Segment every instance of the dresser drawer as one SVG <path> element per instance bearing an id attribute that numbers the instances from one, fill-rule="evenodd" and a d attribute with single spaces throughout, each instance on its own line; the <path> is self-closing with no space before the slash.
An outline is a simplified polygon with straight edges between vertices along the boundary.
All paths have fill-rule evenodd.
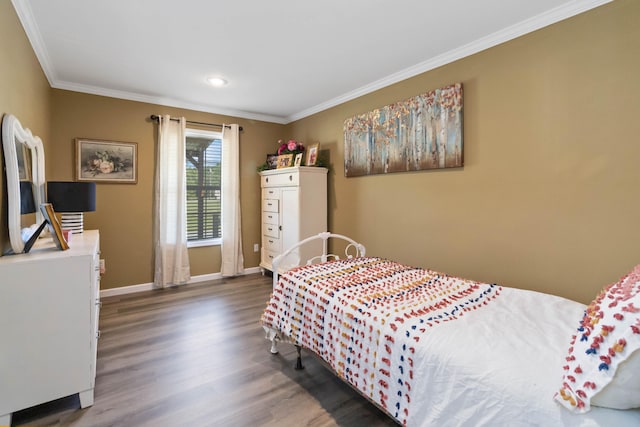
<path id="1" fill-rule="evenodd" d="M 267 187 L 290 186 L 299 186 L 299 173 L 295 172 L 289 173 L 282 173 L 275 175 L 261 176 L 261 187 L 265 188 Z"/>
<path id="2" fill-rule="evenodd" d="M 280 199 L 281 195 L 281 189 L 279 188 L 265 188 L 263 189 L 262 190 L 262 199 Z"/>
<path id="3" fill-rule="evenodd" d="M 273 261 L 279 254 L 279 252 L 269 251 L 265 250 L 264 253 L 264 261 L 265 261 L 270 265 L 271 265 Z"/>
<path id="4" fill-rule="evenodd" d="M 278 225 L 274 224 L 270 224 L 264 223 L 262 228 L 264 237 L 265 236 L 276 238 L 279 238 L 279 229 Z"/>
<path id="5" fill-rule="evenodd" d="M 262 222 L 267 224 L 271 224 L 278 225 L 278 222 L 279 214 L 276 212 L 263 211 L 262 214 Z"/>
<path id="6" fill-rule="evenodd" d="M 281 248 L 281 240 L 278 238 L 273 237 L 263 236 L 263 246 L 267 252 L 274 252 L 279 253 L 282 251 Z"/>
<path id="7" fill-rule="evenodd" d="M 262 203 L 262 210 L 265 212 L 279 212 L 279 200 L 273 199 L 264 199 Z"/>

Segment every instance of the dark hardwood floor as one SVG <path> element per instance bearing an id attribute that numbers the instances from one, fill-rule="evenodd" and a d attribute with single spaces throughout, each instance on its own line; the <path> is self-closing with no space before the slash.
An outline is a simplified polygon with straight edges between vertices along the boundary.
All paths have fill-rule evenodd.
<path id="1" fill-rule="evenodd" d="M 77 395 L 14 413 L 13 426 L 286 426 L 395 426 L 393 421 L 337 378 L 315 357 L 303 351 L 304 371 L 294 371 L 295 350 L 291 345 L 280 344 L 280 355 L 271 355 L 259 319 L 271 292 L 271 279 L 257 274 L 243 277 L 104 299 L 100 319 L 101 336 L 99 341 L 95 401 L 92 407 L 80 410 Z"/>

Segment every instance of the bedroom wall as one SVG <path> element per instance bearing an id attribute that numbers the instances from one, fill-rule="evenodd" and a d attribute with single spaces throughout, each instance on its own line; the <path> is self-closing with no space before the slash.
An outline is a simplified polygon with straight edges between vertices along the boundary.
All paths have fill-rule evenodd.
<path id="1" fill-rule="evenodd" d="M 2 40 L 2 49 L 0 49 L 0 115 L 9 114 L 15 115 L 24 127 L 31 129 L 34 134 L 42 138 L 46 150 L 48 145 L 50 104 L 50 87 L 29 42 L 12 5 L 9 0 L 0 0 L 0 40 Z M 0 148 L 0 161 L 3 165 L 3 169 L 0 175 L 0 188 L 2 188 L 2 197 L 0 197 L 0 253 L 4 253 L 10 249 L 8 233 L 7 198 L 3 154 Z"/>
<path id="2" fill-rule="evenodd" d="M 102 276 L 101 289 L 151 283 L 153 279 L 152 213 L 157 131 L 157 124 L 148 119 L 151 114 L 169 114 L 175 117 L 184 116 L 189 120 L 212 123 L 237 123 L 244 128 L 240 135 L 242 229 L 245 267 L 256 267 L 259 263 L 259 253 L 253 253 L 253 243 L 260 243 L 260 185 L 256 167 L 265 161 L 265 154 L 274 150 L 277 139 L 285 137 L 282 125 L 105 97 L 56 89 L 52 91 L 51 147 L 47 153 L 47 174 L 49 180 L 74 180 L 74 138 L 79 137 L 138 143 L 138 184 L 114 184 L 98 183 L 97 188 L 97 211 L 85 213 L 85 229 L 100 229 L 102 258 L 106 260 L 106 274 Z M 189 249 L 192 276 L 220 272 L 220 246 Z"/>
<path id="3" fill-rule="evenodd" d="M 289 135 L 307 142 L 319 142 L 331 157 L 329 220 L 331 231 L 347 234 L 365 243 L 368 253 L 473 279 L 556 294 L 588 303 L 604 285 L 616 280 L 639 262 L 640 160 L 640 82 L 640 1 L 619 0 L 581 15 L 290 124 Z M 464 167 L 458 169 L 345 178 L 343 164 L 343 121 L 349 117 L 455 82 L 464 83 Z"/>

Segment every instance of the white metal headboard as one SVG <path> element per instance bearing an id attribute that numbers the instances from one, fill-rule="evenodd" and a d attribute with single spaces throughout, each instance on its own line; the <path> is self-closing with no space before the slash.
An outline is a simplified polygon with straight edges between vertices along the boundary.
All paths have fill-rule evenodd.
<path id="1" fill-rule="evenodd" d="M 328 253 L 328 239 L 333 238 L 345 240 L 349 243 L 346 247 L 344 257 L 347 259 L 365 256 L 366 251 L 363 245 L 344 235 L 331 233 L 327 231 L 307 238 L 299 242 L 282 253 L 273 259 L 272 263 L 273 273 L 273 286 L 277 284 L 280 263 L 289 255 L 298 248 L 309 242 L 322 239 L 323 246 L 322 253 L 306 260 L 305 265 L 309 265 L 315 263 L 341 259 L 338 255 Z M 299 258 L 298 265 L 301 265 Z"/>

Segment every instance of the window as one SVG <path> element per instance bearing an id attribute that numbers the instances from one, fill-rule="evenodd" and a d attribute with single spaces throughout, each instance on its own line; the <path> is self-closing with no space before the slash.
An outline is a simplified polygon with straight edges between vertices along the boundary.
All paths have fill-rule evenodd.
<path id="1" fill-rule="evenodd" d="M 187 216 L 187 239 L 189 247 L 213 245 L 221 243 L 221 181 L 222 133 L 216 132 L 186 129 L 186 146 L 185 150 L 186 168 L 186 194 Z"/>

